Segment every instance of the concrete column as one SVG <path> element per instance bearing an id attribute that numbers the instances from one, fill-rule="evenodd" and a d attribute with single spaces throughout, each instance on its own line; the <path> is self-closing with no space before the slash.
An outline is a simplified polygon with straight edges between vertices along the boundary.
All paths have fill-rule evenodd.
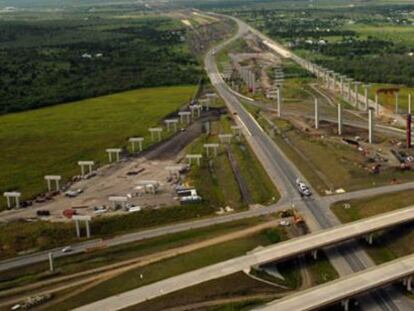
<path id="1" fill-rule="evenodd" d="M 314 102 L 315 106 L 315 129 L 319 129 L 319 109 L 318 100 L 316 97 Z"/>
<path id="2" fill-rule="evenodd" d="M 91 234 L 90 233 L 90 226 L 89 221 L 85 221 L 86 229 L 86 234 L 87 238 L 90 238 Z"/>
<path id="3" fill-rule="evenodd" d="M 47 181 L 48 191 L 51 191 L 52 187 L 51 189 L 51 180 L 48 179 Z"/>
<path id="4" fill-rule="evenodd" d="M 8 196 L 6 197 L 7 203 L 7 207 L 9 208 L 13 207 L 11 205 L 10 197 Z"/>
<path id="5" fill-rule="evenodd" d="M 85 174 L 85 172 L 84 165 L 81 165 L 81 176 L 84 176 Z"/>
<path id="6" fill-rule="evenodd" d="M 281 85 L 278 89 L 277 94 L 277 113 L 278 117 L 281 117 L 282 97 Z"/>
<path id="7" fill-rule="evenodd" d="M 406 285 L 407 291 L 411 292 L 412 290 L 412 281 L 413 277 L 411 276 L 410 276 L 406 278 Z"/>
<path id="8" fill-rule="evenodd" d="M 343 96 L 344 90 L 344 76 L 340 76 L 340 95 Z"/>
<path id="9" fill-rule="evenodd" d="M 339 102 L 338 104 L 338 135 L 341 136 L 342 134 L 342 106 Z"/>
<path id="10" fill-rule="evenodd" d="M 337 73 L 333 73 L 333 90 L 337 89 L 336 88 L 337 80 Z"/>
<path id="11" fill-rule="evenodd" d="M 354 92 L 355 97 L 354 99 L 355 107 L 359 109 L 359 86 L 361 83 L 356 81 L 355 83 L 354 81 Z"/>
<path id="12" fill-rule="evenodd" d="M 369 107 L 369 88 L 372 86 L 368 85 L 365 85 L 364 87 L 365 103 L 365 110 L 367 111 Z"/>
<path id="13" fill-rule="evenodd" d="M 348 95 L 347 93 L 348 97 L 348 102 L 351 102 L 352 96 L 352 80 L 348 80 Z"/>
<path id="14" fill-rule="evenodd" d="M 369 139 L 369 143 L 371 144 L 373 143 L 374 127 L 374 110 L 373 108 L 369 108 Z"/>
<path id="15" fill-rule="evenodd" d="M 15 198 L 16 204 L 16 208 L 20 208 L 20 199 L 17 195 Z"/>
<path id="16" fill-rule="evenodd" d="M 379 97 L 377 92 L 375 95 L 375 108 L 377 116 L 379 115 Z"/>
<path id="17" fill-rule="evenodd" d="M 343 299 L 341 302 L 341 304 L 344 309 L 344 311 L 349 311 L 349 299 Z"/>
<path id="18" fill-rule="evenodd" d="M 318 251 L 317 250 L 313 250 L 311 253 L 314 260 L 317 260 L 318 255 Z"/>
<path id="19" fill-rule="evenodd" d="M 366 242 L 370 245 L 374 244 L 373 243 L 373 233 L 371 233 L 365 236 L 365 238 Z"/>
<path id="20" fill-rule="evenodd" d="M 79 239 L 80 237 L 80 228 L 79 221 L 77 220 L 75 220 L 76 234 Z"/>
<path id="21" fill-rule="evenodd" d="M 396 92 L 395 97 L 395 113 L 398 114 L 399 112 L 399 92 Z"/>
<path id="22" fill-rule="evenodd" d="M 53 253 L 51 252 L 48 253 L 49 263 L 49 268 L 50 272 L 54 272 L 54 262 Z"/>

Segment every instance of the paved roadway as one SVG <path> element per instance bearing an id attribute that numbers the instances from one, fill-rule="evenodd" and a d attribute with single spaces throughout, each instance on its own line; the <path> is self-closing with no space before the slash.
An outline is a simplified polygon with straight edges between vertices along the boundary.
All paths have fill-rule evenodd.
<path id="1" fill-rule="evenodd" d="M 237 114 L 236 119 L 242 127 L 247 139 L 251 144 L 257 155 L 281 193 L 282 198 L 278 204 L 271 207 L 197 221 L 171 225 L 164 227 L 116 237 L 105 242 L 108 246 L 117 245 L 191 229 L 205 227 L 220 223 L 272 213 L 276 210 L 286 208 L 290 202 L 296 202 L 298 208 L 308 217 L 312 229 L 328 228 L 340 223 L 329 209 L 328 203 L 334 201 L 337 196 L 333 196 L 326 200 L 318 196 L 313 200 L 301 202 L 295 187 L 295 179 L 301 175 L 293 165 L 273 142 L 267 136 L 256 122 L 242 107 L 239 101 L 229 90 L 222 80 L 214 63 L 214 54 L 210 51 L 206 57 L 206 68 L 214 85 L 231 110 Z M 356 246 L 351 243 L 345 247 L 334 250 L 328 252 L 335 267 L 342 275 L 363 269 L 374 264 L 369 257 Z M 0 271 L 46 260 L 48 251 L 15 258 L 0 262 Z M 381 310 L 412 310 L 412 305 L 406 306 L 408 302 L 399 295 L 391 291 L 391 295 L 395 296 L 401 301 L 393 303 L 389 298 L 389 293 L 382 292 L 383 297 L 375 297 L 379 302 Z M 96 240 L 91 242 L 74 245 L 74 253 L 82 252 L 92 247 L 101 245 L 103 240 Z M 213 51 L 218 50 L 230 42 L 238 38 L 248 31 L 249 27 L 244 23 L 237 21 L 240 27 L 237 36 L 221 45 Z M 380 189 L 368 189 L 358 194 L 366 196 L 384 191 Z M 393 186 L 392 191 L 405 190 L 405 185 Z M 59 256 L 68 255 L 60 253 L 60 249 L 55 249 Z M 353 198 L 358 198 L 354 193 L 348 193 Z M 410 184 L 407 189 L 414 186 Z"/>
<path id="2" fill-rule="evenodd" d="M 298 176 L 304 180 L 300 173 L 268 136 L 264 132 L 251 115 L 244 109 L 239 101 L 222 79 L 215 64 L 214 55 L 223 47 L 245 34 L 250 27 L 238 20 L 239 30 L 235 37 L 221 44 L 207 54 L 205 60 L 206 70 L 214 86 L 226 103 L 231 112 L 235 117 L 236 122 L 241 126 L 245 136 L 272 179 L 278 186 L 282 195 L 282 202 L 286 203 L 290 200 L 296 201 L 297 206 L 306 217 L 312 230 L 326 229 L 341 224 L 317 194 L 313 200 L 301 201 L 296 190 L 295 181 Z M 110 298 L 103 300 L 92 305 L 94 310 L 105 307 L 114 310 L 119 303 L 135 304 L 140 302 L 142 298 L 149 299 L 178 289 L 182 286 L 189 286 L 200 281 L 202 276 L 211 279 L 240 270 L 240 266 L 244 267 L 252 265 L 245 257 L 240 263 L 239 258 L 231 262 L 232 264 L 221 263 L 212 271 L 209 266 L 201 274 L 199 270 L 194 274 L 189 273 L 181 276 L 183 281 L 177 282 L 176 278 L 164 280 L 161 287 L 156 283 L 145 287 L 146 293 L 141 292 L 142 288 Z M 334 266 L 340 274 L 344 275 L 363 270 L 374 265 L 366 253 L 361 250 L 357 243 L 348 243 L 344 246 L 332 249 L 327 252 Z M 410 303 L 398 293 L 381 290 L 376 292 L 371 295 L 364 297 L 364 310 L 412 310 Z M 82 310 L 93 310 L 86 306 Z M 271 256 L 275 257 L 273 251 Z"/>
<path id="3" fill-rule="evenodd" d="M 319 249 L 380 230 L 414 221 L 414 206 L 403 209 L 368 218 L 351 223 L 338 226 L 286 241 L 255 251 L 243 256 L 235 258 L 216 264 L 186 273 L 126 292 L 84 306 L 75 310 L 80 311 L 105 310 L 120 310 L 154 298 L 192 286 L 235 273 L 249 269 L 253 266 L 270 262 L 276 262 L 284 259 L 293 257 L 310 251 Z"/>
<path id="4" fill-rule="evenodd" d="M 90 249 L 100 247 L 111 247 L 157 237 L 174 233 L 182 232 L 187 230 L 203 228 L 228 222 L 275 213 L 278 211 L 289 208 L 289 205 L 285 204 L 278 204 L 266 207 L 254 209 L 243 212 L 208 218 L 175 224 L 170 225 L 138 232 L 121 235 L 110 239 L 97 239 L 72 245 L 72 251 L 69 253 L 65 253 L 61 252 L 62 247 L 32 254 L 13 258 L 1 261 L 0 264 L 0 272 L 3 271 L 28 265 L 48 260 L 48 253 L 53 251 L 55 259 L 57 258 L 82 253 Z"/>
<path id="5" fill-rule="evenodd" d="M 337 302 L 345 300 L 356 295 L 408 277 L 414 275 L 414 254 L 376 267 L 374 267 L 363 271 L 298 293 L 276 301 L 269 303 L 263 307 L 256 309 L 262 311 L 293 311 L 303 311 L 314 310 L 331 304 Z"/>
<path id="6" fill-rule="evenodd" d="M 222 79 L 215 63 L 214 55 L 229 42 L 225 42 L 215 49 L 213 53 L 208 53 L 205 60 L 206 69 L 214 86 L 226 103 L 231 113 L 239 115 L 236 119 L 245 131 L 247 140 L 252 144 L 253 149 L 256 153 L 269 174 L 273 176 L 277 175 L 279 181 L 276 185 L 283 185 L 283 193 L 292 198 L 297 198 L 298 195 L 295 189 L 295 181 L 298 176 L 303 180 L 305 179 L 293 164 L 283 153 L 280 149 L 264 132 L 254 119 L 243 107 L 236 96 L 232 92 Z M 374 263 L 371 259 L 361 248 L 358 243 L 354 242 L 327 252 L 331 262 L 340 275 L 345 275 L 363 270 L 374 265 Z M 297 208 L 305 215 L 311 230 L 317 230 L 321 228 L 327 228 L 341 224 L 335 216 L 321 197 L 315 194 L 313 200 L 304 200 L 302 204 L 297 204 Z M 392 291 L 390 293 L 384 290 L 378 290 L 364 297 L 364 310 L 413 310 L 414 308 L 411 302 L 402 295 Z M 259 37 L 264 38 L 269 41 L 269 39 L 240 20 L 233 18 L 239 24 L 239 30 L 237 35 L 232 39 L 235 40 L 249 31 L 256 33 Z"/>

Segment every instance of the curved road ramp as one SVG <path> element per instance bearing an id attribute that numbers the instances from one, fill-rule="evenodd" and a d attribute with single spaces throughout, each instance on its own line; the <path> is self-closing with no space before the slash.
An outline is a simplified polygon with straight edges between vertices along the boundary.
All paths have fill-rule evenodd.
<path id="1" fill-rule="evenodd" d="M 120 310 L 166 294 L 245 270 L 255 265 L 278 261 L 305 253 L 314 251 L 355 238 L 367 237 L 367 241 L 372 241 L 372 234 L 377 231 L 414 221 L 414 205 L 406 208 L 401 209 L 332 228 L 323 230 L 263 248 L 252 253 L 193 271 L 189 272 L 107 298 L 81 307 L 75 310 L 82 311 L 103 310 Z M 397 263 L 398 267 L 403 267 L 405 275 L 397 274 L 393 269 L 387 270 L 389 278 L 385 283 L 410 275 L 414 274 L 414 256 Z M 363 286 L 368 281 L 362 276 L 356 284 Z M 292 308 L 288 310 L 309 310 L 311 309 Z M 382 268 L 380 266 L 364 271 L 369 271 Z M 325 292 L 326 298 L 331 296 L 331 292 Z M 356 290 L 359 286 L 350 286 Z M 321 292 L 326 291 L 322 287 Z"/>
<path id="2" fill-rule="evenodd" d="M 289 296 L 280 300 L 268 303 L 263 307 L 254 309 L 260 311 L 290 311 L 294 310 L 296 311 L 315 310 L 320 308 L 337 302 L 341 302 L 345 311 L 349 309 L 349 299 L 354 296 L 385 285 L 401 280 L 406 286 L 408 291 L 411 291 L 411 284 L 414 273 L 414 255 L 410 255 L 400 259 L 389 262 L 339 279 Z"/>

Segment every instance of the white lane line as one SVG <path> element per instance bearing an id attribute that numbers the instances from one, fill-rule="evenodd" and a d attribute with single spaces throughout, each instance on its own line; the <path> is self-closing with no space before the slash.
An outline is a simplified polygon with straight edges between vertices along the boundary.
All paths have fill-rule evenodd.
<path id="1" fill-rule="evenodd" d="M 237 118 L 239 122 L 245 130 L 249 136 L 253 136 L 252 135 L 250 131 L 245 124 L 237 114 L 236 118 Z"/>
<path id="2" fill-rule="evenodd" d="M 263 128 L 262 128 L 255 118 L 252 116 L 250 112 L 246 111 L 250 117 L 257 126 L 261 132 L 264 132 Z"/>

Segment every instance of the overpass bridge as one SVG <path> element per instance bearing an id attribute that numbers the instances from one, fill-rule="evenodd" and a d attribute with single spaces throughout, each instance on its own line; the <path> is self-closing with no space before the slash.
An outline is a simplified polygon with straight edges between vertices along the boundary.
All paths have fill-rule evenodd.
<path id="1" fill-rule="evenodd" d="M 366 236 L 370 237 L 367 241 L 372 241 L 372 235 L 374 232 L 410 222 L 414 220 L 414 205 L 406 208 L 386 213 L 354 222 L 323 230 L 304 236 L 293 239 L 273 245 L 237 258 L 232 259 L 173 277 L 114 296 L 81 307 L 75 310 L 81 311 L 104 310 L 120 310 L 151 299 L 192 286 L 216 279 L 249 269 L 253 266 L 270 262 L 279 261 L 312 251 L 315 256 L 317 250 L 326 247 L 352 239 Z"/>
<path id="2" fill-rule="evenodd" d="M 346 311 L 349 309 L 349 299 L 354 296 L 385 285 L 401 280 L 407 286 L 407 290 L 411 291 L 412 276 L 414 275 L 414 255 L 410 255 L 400 259 L 389 262 L 336 280 L 289 296 L 285 298 L 269 303 L 262 307 L 255 309 L 262 311 L 293 311 L 302 311 L 315 310 L 335 303 L 340 302 Z"/>

